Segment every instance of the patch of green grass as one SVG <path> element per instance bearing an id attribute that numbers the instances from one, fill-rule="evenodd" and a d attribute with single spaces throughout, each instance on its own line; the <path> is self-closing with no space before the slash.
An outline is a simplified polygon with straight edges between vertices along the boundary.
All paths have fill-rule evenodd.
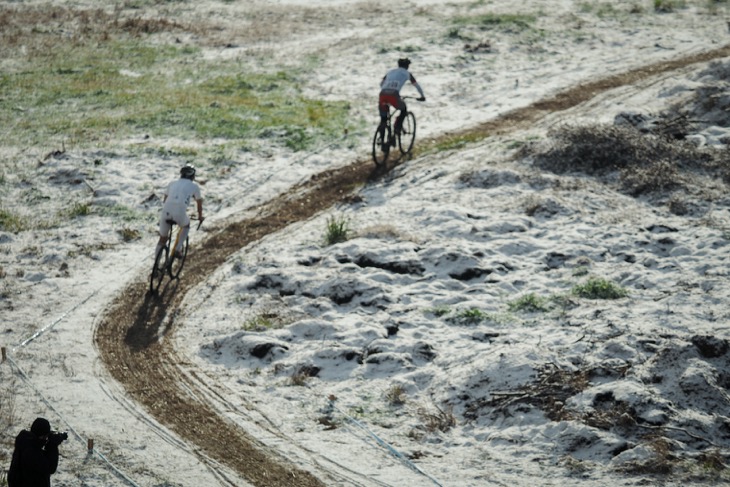
<path id="1" fill-rule="evenodd" d="M 275 328 L 274 320 L 269 316 L 263 315 L 259 315 L 251 318 L 245 321 L 242 328 L 247 331 L 263 331 L 263 330 Z"/>
<path id="2" fill-rule="evenodd" d="M 484 139 L 487 135 L 474 133 L 469 133 L 465 134 L 457 134 L 439 141 L 429 149 L 429 151 L 440 152 L 457 149 L 460 149 L 464 147 L 469 143 L 478 142 Z"/>
<path id="3" fill-rule="evenodd" d="M 628 296 L 628 291 L 612 282 L 602 278 L 591 277 L 583 284 L 576 285 L 572 289 L 572 293 L 577 296 L 588 299 L 608 299 L 610 300 L 623 298 Z"/>
<path id="4" fill-rule="evenodd" d="M 454 40 L 464 41 L 465 40 L 471 40 L 472 36 L 463 33 L 460 27 L 455 27 L 448 30 L 446 35 L 447 39 Z"/>
<path id="5" fill-rule="evenodd" d="M 654 10 L 657 12 L 662 12 L 666 13 L 668 12 L 672 12 L 680 8 L 685 8 L 687 3 L 683 0 L 654 0 Z"/>
<path id="6" fill-rule="evenodd" d="M 536 20 L 536 15 L 518 14 L 497 14 L 490 13 L 481 15 L 454 18 L 454 22 L 461 25 L 465 25 L 476 26 L 484 30 L 496 28 L 515 30 L 521 31 L 531 29 Z"/>
<path id="7" fill-rule="evenodd" d="M 44 230 L 56 228 L 58 224 L 57 219 L 41 219 L 36 215 L 20 214 L 0 208 L 0 230 L 16 233 L 31 230 Z"/>
<path id="8" fill-rule="evenodd" d="M 588 1 L 579 3 L 579 10 L 583 13 L 592 13 L 601 18 L 608 17 L 617 17 L 622 13 L 616 6 L 610 3 L 602 2 L 593 2 Z"/>
<path id="9" fill-rule="evenodd" d="M 200 155 L 200 151 L 194 147 L 172 146 L 160 147 L 151 146 L 142 148 L 144 153 L 165 158 L 169 158 L 184 159 L 188 160 L 196 158 Z"/>
<path id="10" fill-rule="evenodd" d="M 492 313 L 486 312 L 478 308 L 472 307 L 473 308 L 464 309 L 453 312 L 446 308 L 437 308 L 433 310 L 427 310 L 439 317 L 445 317 L 446 322 L 458 325 L 475 325 L 484 322 L 488 322 L 503 325 L 515 322 L 515 316 L 508 313 Z"/>
<path id="11" fill-rule="evenodd" d="M 126 227 L 118 230 L 118 234 L 122 237 L 123 242 L 129 242 L 141 239 L 141 234 L 139 230 Z"/>
<path id="12" fill-rule="evenodd" d="M 351 231 L 349 225 L 349 220 L 343 216 L 339 217 L 332 217 L 328 218 L 324 238 L 326 245 L 332 245 L 347 241 Z"/>
<path id="13" fill-rule="evenodd" d="M 526 143 L 523 141 L 517 140 L 513 140 L 506 143 L 506 147 L 504 147 L 508 150 L 516 150 L 520 148 L 525 146 Z"/>
<path id="14" fill-rule="evenodd" d="M 582 266 L 578 266 L 572 271 L 572 275 L 578 277 L 588 275 L 590 271 L 588 266 L 580 265 Z"/>
<path id="15" fill-rule="evenodd" d="M 389 45 L 387 46 L 383 46 L 379 47 L 378 52 L 380 54 L 386 54 L 392 52 L 404 53 L 405 54 L 417 52 L 424 50 L 422 47 L 412 45 L 400 46 L 393 46 Z"/>
<path id="16" fill-rule="evenodd" d="M 185 47 L 147 44 L 136 38 L 119 38 L 80 45 L 62 42 L 42 55 L 23 58 L 15 70 L 6 70 L 0 77 L 0 125 L 7 128 L 6 138 L 28 145 L 35 145 L 53 140 L 68 140 L 80 145 L 139 134 L 161 137 L 238 139 L 261 137 L 274 138 L 273 142 L 297 150 L 304 150 L 321 140 L 339 136 L 347 121 L 350 103 L 316 100 L 304 96 L 296 75 L 290 72 L 258 73 L 247 71 L 242 74 L 239 66 L 212 64 L 199 60 L 198 50 Z"/>
<path id="17" fill-rule="evenodd" d="M 427 313 L 431 313 L 437 317 L 441 317 L 446 315 L 450 312 L 450 308 L 449 308 L 445 306 L 440 306 L 432 308 L 426 310 Z"/>
<path id="18" fill-rule="evenodd" d="M 454 320 L 463 324 L 476 324 L 488 319 L 488 315 L 480 309 L 476 308 L 471 308 L 462 310 L 456 314 Z"/>
<path id="19" fill-rule="evenodd" d="M 11 212 L 11 211 L 0 208 L 0 229 L 12 233 L 16 233 L 22 231 L 26 228 L 21 217 L 15 213 Z"/>
<path id="20" fill-rule="evenodd" d="M 221 75 L 193 88 L 181 87 L 169 93 L 166 98 L 146 110 L 128 115 L 123 121 L 137 131 L 149 132 L 156 135 L 188 134 L 195 137 L 232 139 L 264 137 L 294 150 L 305 150 L 312 147 L 320 140 L 339 136 L 349 111 L 349 104 L 344 102 L 327 102 L 307 98 L 300 94 L 300 88 L 296 80 L 288 75 L 277 73 L 273 74 Z"/>
<path id="21" fill-rule="evenodd" d="M 528 294 L 524 295 L 517 299 L 508 303 L 508 309 L 512 312 L 540 312 L 549 311 L 549 299 L 538 296 L 532 292 Z"/>
<path id="22" fill-rule="evenodd" d="M 94 206 L 94 213 L 101 216 L 117 218 L 123 221 L 144 221 L 151 217 L 151 213 L 145 213 L 120 204 L 116 204 L 108 206 Z"/>
<path id="23" fill-rule="evenodd" d="M 87 202 L 78 202 L 73 204 L 70 208 L 67 209 L 65 213 L 69 218 L 73 218 L 85 216 L 89 215 L 91 212 L 91 205 Z"/>
<path id="24" fill-rule="evenodd" d="M 283 315 L 273 310 L 265 310 L 249 318 L 243 323 L 242 328 L 243 330 L 248 331 L 262 332 L 267 330 L 283 328 L 288 321 Z"/>

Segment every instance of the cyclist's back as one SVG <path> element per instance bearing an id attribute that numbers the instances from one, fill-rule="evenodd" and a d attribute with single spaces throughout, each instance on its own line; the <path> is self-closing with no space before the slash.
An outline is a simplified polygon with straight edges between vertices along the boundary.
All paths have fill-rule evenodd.
<path id="1" fill-rule="evenodd" d="M 399 93 L 405 84 L 410 81 L 412 84 L 417 84 L 416 80 L 410 72 L 402 66 L 397 68 L 394 68 L 388 71 L 381 82 L 381 90 L 391 92 Z"/>
<path id="2" fill-rule="evenodd" d="M 420 95 L 419 101 L 425 101 L 425 96 L 423 90 L 415 78 L 409 71 L 410 60 L 408 58 L 398 59 L 398 67 L 389 70 L 381 81 L 380 85 L 381 89 L 379 97 L 379 110 L 381 121 L 380 127 L 382 135 L 388 114 L 390 105 L 401 112 L 396 120 L 395 127 L 396 132 L 399 130 L 408 107 L 400 96 L 400 91 L 406 83 L 411 82 Z"/>
<path id="3" fill-rule="evenodd" d="M 167 241 L 167 236 L 171 228 L 170 221 L 174 222 L 182 228 L 181 237 L 177 247 L 174 251 L 180 251 L 189 231 L 190 218 L 187 214 L 187 208 L 193 198 L 196 203 L 199 221 L 202 222 L 203 216 L 202 197 L 200 187 L 194 182 L 196 170 L 194 166 L 188 164 L 180 170 L 180 178 L 169 183 L 163 194 L 163 205 L 160 216 L 159 227 L 159 233 L 160 237 L 155 251 L 156 255 Z"/>
<path id="4" fill-rule="evenodd" d="M 201 199 L 201 192 L 199 186 L 190 179 L 181 178 L 169 183 L 164 193 L 164 201 L 162 213 L 167 219 L 173 219 L 179 224 L 186 225 L 187 209 L 193 197 L 196 201 Z"/>

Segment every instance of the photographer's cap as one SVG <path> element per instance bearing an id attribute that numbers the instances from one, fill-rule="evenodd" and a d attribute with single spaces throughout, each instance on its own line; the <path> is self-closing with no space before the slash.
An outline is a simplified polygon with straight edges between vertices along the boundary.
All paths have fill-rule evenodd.
<path id="1" fill-rule="evenodd" d="M 39 437 L 44 436 L 49 434 L 51 430 L 50 422 L 44 418 L 38 417 L 33 421 L 30 431 Z"/>

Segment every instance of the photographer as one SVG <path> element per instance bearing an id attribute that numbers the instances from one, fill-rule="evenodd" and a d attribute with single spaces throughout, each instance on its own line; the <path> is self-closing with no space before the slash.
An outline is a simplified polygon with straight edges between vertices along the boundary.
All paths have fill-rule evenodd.
<path id="1" fill-rule="evenodd" d="M 59 457 L 58 446 L 68 437 L 66 433 L 59 433 L 51 432 L 50 423 L 44 418 L 39 417 L 33 423 L 30 430 L 22 430 L 15 439 L 15 446 L 8 475 L 8 487 L 50 487 L 50 477 L 57 469 Z"/>

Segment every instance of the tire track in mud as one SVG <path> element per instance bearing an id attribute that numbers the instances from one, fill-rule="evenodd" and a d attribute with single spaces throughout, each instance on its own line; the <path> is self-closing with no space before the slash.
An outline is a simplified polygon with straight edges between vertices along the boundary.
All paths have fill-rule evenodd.
<path id="1" fill-rule="evenodd" d="M 147 274 L 140 276 L 138 281 L 128 286 L 110 305 L 95 332 L 95 341 L 101 357 L 110 374 L 122 384 L 131 398 L 139 403 L 159 422 L 191 444 L 196 445 L 204 455 L 237 472 L 250 483 L 258 487 L 325 486 L 331 478 L 318 478 L 328 472 L 319 471 L 315 473 L 303 470 L 249 435 L 231 421 L 217 414 L 215 408 L 206 401 L 204 390 L 177 367 L 181 361 L 174 350 L 172 337 L 175 327 L 175 318 L 187 291 L 202 282 L 230 256 L 249 244 L 285 228 L 292 223 L 306 220 L 339 202 L 343 202 L 361 186 L 380 177 L 370 159 L 363 159 L 343 167 L 322 172 L 293 187 L 286 193 L 256 208 L 257 216 L 232 222 L 212 231 L 211 235 L 193 249 L 182 280 L 162 290 L 158 298 L 147 297 Z M 453 134 L 446 134 L 417 144 L 419 153 L 428 153 L 442 144 L 460 140 L 484 138 L 529 127 L 547 114 L 572 108 L 610 89 L 633 84 L 653 76 L 711 60 L 730 56 L 730 44 L 720 48 L 646 66 L 572 87 L 526 107 L 514 110 L 473 128 Z M 160 342 L 159 336 L 171 337 Z"/>

